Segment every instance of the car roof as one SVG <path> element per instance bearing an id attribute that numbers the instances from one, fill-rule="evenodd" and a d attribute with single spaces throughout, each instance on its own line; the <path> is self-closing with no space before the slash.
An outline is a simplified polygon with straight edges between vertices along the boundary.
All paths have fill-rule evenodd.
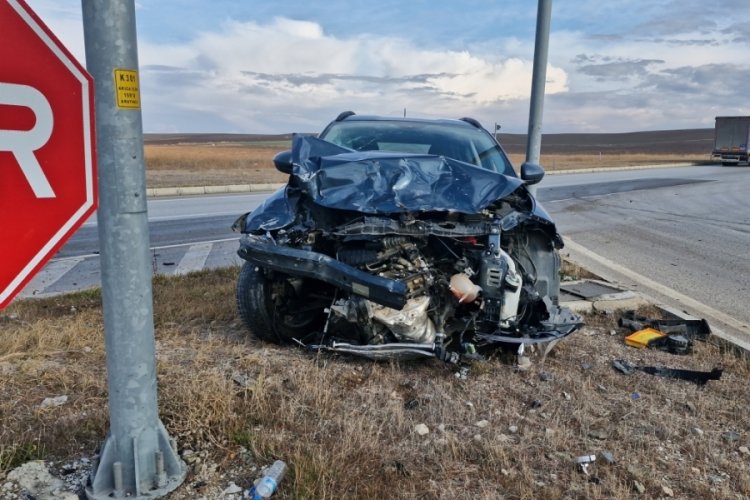
<path id="1" fill-rule="evenodd" d="M 432 118 L 422 118 L 373 115 L 359 115 L 353 114 L 335 120 L 335 122 L 348 121 L 384 121 L 395 122 L 441 124 L 473 128 L 477 128 L 477 127 L 464 119 Z"/>

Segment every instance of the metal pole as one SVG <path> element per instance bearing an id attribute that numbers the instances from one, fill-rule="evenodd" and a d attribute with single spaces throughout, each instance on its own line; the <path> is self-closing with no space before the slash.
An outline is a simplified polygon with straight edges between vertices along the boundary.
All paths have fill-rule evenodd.
<path id="1" fill-rule="evenodd" d="M 526 155 L 526 162 L 539 165 L 540 160 L 542 119 L 546 78 L 546 70 L 548 58 L 548 51 L 552 0 L 538 0 L 538 7 L 533 70 Z M 528 186 L 534 195 L 536 192 L 536 185 Z"/>
<path id="2" fill-rule="evenodd" d="M 98 211 L 98 226 L 101 255 L 102 289 L 109 398 L 110 430 L 100 450 L 100 458 L 85 491 L 89 499 L 108 499 L 113 497 L 148 498 L 163 496 L 181 484 L 186 474 L 186 467 L 170 444 L 170 438 L 158 415 L 156 386 L 153 305 L 143 155 L 143 140 L 138 81 L 138 67 L 134 0 L 82 0 L 87 68 L 94 78 L 100 203 Z"/>

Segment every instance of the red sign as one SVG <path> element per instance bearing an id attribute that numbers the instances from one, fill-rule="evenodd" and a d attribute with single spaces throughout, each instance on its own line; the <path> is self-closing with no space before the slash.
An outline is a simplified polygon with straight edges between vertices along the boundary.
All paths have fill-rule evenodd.
<path id="1" fill-rule="evenodd" d="M 0 62 L 0 310 L 10 301 L 94 211 L 97 203 L 93 79 L 22 0 L 0 0 Z"/>

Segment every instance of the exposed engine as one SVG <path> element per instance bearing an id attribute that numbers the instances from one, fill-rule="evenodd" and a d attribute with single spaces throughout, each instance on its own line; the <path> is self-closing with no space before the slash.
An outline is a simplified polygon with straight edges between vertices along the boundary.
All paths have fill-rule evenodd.
<path id="1" fill-rule="evenodd" d="M 317 256 L 326 255 L 339 263 L 368 275 L 403 284 L 403 301 L 394 308 L 391 295 L 375 295 L 369 283 L 330 276 L 326 281 L 333 286 L 324 323 L 315 343 L 316 347 L 364 355 L 372 358 L 393 357 L 394 353 L 409 356 L 471 351 L 492 344 L 513 344 L 549 341 L 568 334 L 580 325 L 579 318 L 557 307 L 557 296 L 549 294 L 559 288 L 559 257 L 554 247 L 556 235 L 546 231 L 542 223 L 515 209 L 513 205 L 524 207 L 530 200 L 512 196 L 480 214 L 440 214 L 432 219 L 428 213 L 419 217 L 359 216 L 349 219 L 349 214 L 328 214 L 326 226 L 309 227 L 312 218 L 301 217 L 298 224 L 273 236 L 274 245 L 294 247 Z M 259 260 L 254 252 L 256 262 L 273 269 L 276 259 Z M 307 268 L 306 256 L 295 255 L 300 269 Z M 315 266 L 327 257 L 315 257 Z M 316 270 L 319 276 L 329 276 Z"/>

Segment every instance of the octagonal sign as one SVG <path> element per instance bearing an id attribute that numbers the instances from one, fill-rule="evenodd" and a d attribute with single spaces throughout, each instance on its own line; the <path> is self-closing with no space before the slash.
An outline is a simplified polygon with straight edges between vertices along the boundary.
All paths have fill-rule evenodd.
<path id="1" fill-rule="evenodd" d="M 0 31 L 4 40 L 0 45 L 0 176 L 0 303 L 0 309 L 6 306 L 10 301 L 97 208 L 93 81 L 91 77 L 28 6 L 21 0 L 0 0 Z"/>

